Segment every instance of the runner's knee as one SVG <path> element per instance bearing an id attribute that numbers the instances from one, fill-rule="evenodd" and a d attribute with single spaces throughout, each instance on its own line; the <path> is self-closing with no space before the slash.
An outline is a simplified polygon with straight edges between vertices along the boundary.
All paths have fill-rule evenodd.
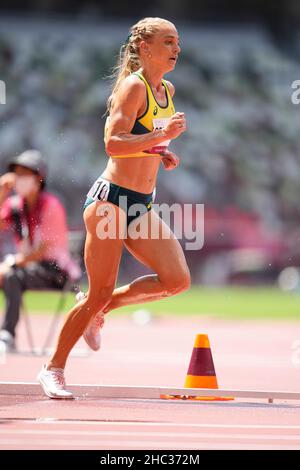
<path id="1" fill-rule="evenodd" d="M 185 291 L 189 289 L 191 284 L 190 272 L 189 271 L 187 267 L 186 269 L 181 271 L 182 272 L 173 273 L 169 276 L 168 280 L 165 280 L 164 285 L 166 287 L 167 295 L 174 295 Z"/>
<path id="2" fill-rule="evenodd" d="M 100 311 L 110 302 L 114 288 L 114 286 L 106 286 L 108 287 L 104 287 L 95 289 L 90 289 L 87 295 L 86 304 L 85 304 L 89 313 L 91 317 L 95 315 Z"/>

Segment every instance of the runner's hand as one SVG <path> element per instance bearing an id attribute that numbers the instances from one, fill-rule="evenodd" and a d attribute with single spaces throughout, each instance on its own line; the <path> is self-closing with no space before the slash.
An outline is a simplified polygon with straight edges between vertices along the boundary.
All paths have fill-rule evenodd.
<path id="1" fill-rule="evenodd" d="M 174 139 L 176 138 L 186 130 L 186 123 L 185 114 L 181 112 L 178 112 L 171 116 L 169 121 L 167 125 L 164 129 L 164 132 L 167 139 Z"/>
<path id="2" fill-rule="evenodd" d="M 162 158 L 162 162 L 166 171 L 170 171 L 173 170 L 179 165 L 180 161 L 179 157 L 177 155 L 172 152 L 168 150 L 165 150 L 162 154 L 161 152 Z"/>

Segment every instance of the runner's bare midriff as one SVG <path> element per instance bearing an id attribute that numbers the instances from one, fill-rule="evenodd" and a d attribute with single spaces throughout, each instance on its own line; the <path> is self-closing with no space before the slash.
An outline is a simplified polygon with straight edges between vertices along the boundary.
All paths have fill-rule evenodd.
<path id="1" fill-rule="evenodd" d="M 154 189 L 161 160 L 161 158 L 158 154 L 157 157 L 149 156 L 145 156 L 130 158 L 110 158 L 107 166 L 101 176 L 106 179 L 120 186 L 139 192 L 147 194 L 151 193 Z"/>

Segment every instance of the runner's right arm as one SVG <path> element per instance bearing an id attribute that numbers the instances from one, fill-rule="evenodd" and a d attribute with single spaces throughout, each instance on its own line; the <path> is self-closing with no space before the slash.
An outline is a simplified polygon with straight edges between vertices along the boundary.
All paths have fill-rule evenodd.
<path id="1" fill-rule="evenodd" d="M 124 155 L 141 151 L 159 144 L 167 139 L 174 139 L 180 135 L 186 128 L 184 113 L 175 113 L 170 119 L 166 129 L 154 130 L 148 133 L 135 135 L 131 133 L 133 127 L 138 114 L 145 104 L 145 86 L 140 80 L 138 81 L 133 77 L 127 77 L 121 85 L 114 100 L 110 115 L 110 122 L 105 142 L 106 151 L 109 156 L 120 155 Z"/>

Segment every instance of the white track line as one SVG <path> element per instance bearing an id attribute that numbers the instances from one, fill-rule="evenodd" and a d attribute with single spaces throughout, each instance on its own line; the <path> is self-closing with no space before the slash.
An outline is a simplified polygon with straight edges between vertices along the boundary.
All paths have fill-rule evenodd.
<path id="1" fill-rule="evenodd" d="M 68 430 L 68 437 L 73 436 L 97 436 L 106 438 L 107 437 L 132 437 L 141 439 L 142 438 L 176 438 L 185 440 L 187 439 L 220 439 L 247 440 L 262 441 L 260 440 L 281 441 L 296 441 L 300 444 L 300 436 L 290 435 L 257 434 L 241 434 L 203 433 L 159 432 L 139 432 L 125 431 L 86 431 L 78 431 Z M 0 430 L 0 434 L 7 436 L 9 435 L 34 436 L 57 436 L 59 435 L 66 436 L 66 430 L 20 430 L 17 429 L 11 430 Z"/>
<path id="2" fill-rule="evenodd" d="M 232 390 L 189 388 L 182 388 L 150 386 L 127 386 L 117 385 L 113 386 L 107 385 L 69 385 L 69 389 L 77 396 L 88 398 L 104 398 L 127 399 L 160 399 L 160 395 L 182 395 L 216 397 L 231 397 L 242 398 L 265 399 L 292 400 L 300 400 L 300 392 L 278 391 L 242 390 Z M 40 385 L 32 383 L 16 382 L 0 382 L 0 395 L 24 395 L 39 396 L 43 394 Z M 197 403 L 196 401 L 192 401 L 186 400 L 187 403 Z M 161 400 L 169 403 L 173 400 Z"/>
<path id="3" fill-rule="evenodd" d="M 271 444 L 241 443 L 207 443 L 187 444 L 176 441 L 170 441 L 163 443 L 160 441 L 145 441 L 141 442 L 133 441 L 118 441 L 114 440 L 102 442 L 96 440 L 87 442 L 83 444 L 82 439 L 69 442 L 58 440 L 49 441 L 35 440 L 34 447 L 32 444 L 27 446 L 16 439 L 5 439 L 0 443 L 6 451 L 8 446 L 13 446 L 14 449 L 20 449 L 35 450 L 39 447 L 44 450 L 53 448 L 58 449 L 68 449 L 73 448 L 77 450 L 85 449 L 108 450 L 106 449 L 131 450 L 144 449 L 153 450 L 211 450 L 248 450 L 246 449 L 273 450 L 281 449 L 288 450 L 296 450 L 300 449 L 300 445 Z"/>
<path id="4" fill-rule="evenodd" d="M 82 425 L 86 424 L 100 426 L 122 426 L 126 427 L 131 426 L 144 426 L 149 427 L 153 426 L 158 427 L 191 427 L 200 428 L 233 429 L 282 429 L 300 430 L 300 425 L 277 425 L 267 424 L 263 425 L 249 424 L 228 424 L 194 423 L 168 422 L 143 422 L 135 421 L 129 422 L 119 421 L 109 421 L 69 420 L 63 420 L 51 418 L 42 418 L 32 421 L 36 424 L 65 424 L 73 425 L 75 424 Z M 4 419 L 11 422 L 19 422 L 21 421 L 7 418 Z M 28 423 L 28 419 L 21 422 L 24 423 Z"/>

